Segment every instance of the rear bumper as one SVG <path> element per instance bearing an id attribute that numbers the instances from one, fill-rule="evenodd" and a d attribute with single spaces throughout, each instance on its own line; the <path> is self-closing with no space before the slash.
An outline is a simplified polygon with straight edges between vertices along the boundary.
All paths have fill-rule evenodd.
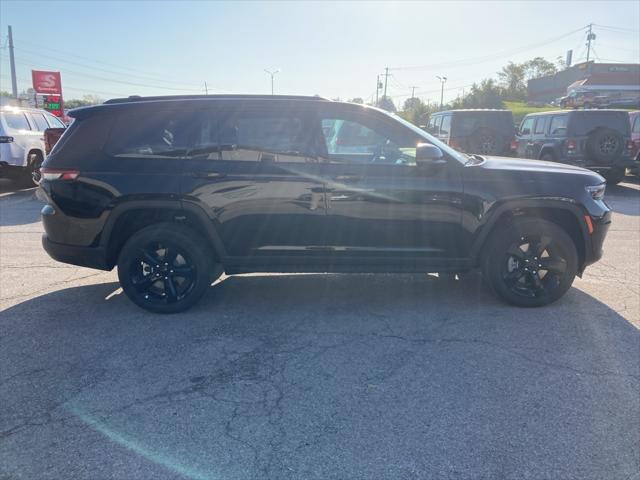
<path id="1" fill-rule="evenodd" d="M 111 270 L 113 266 L 108 264 L 106 252 L 104 248 L 100 247 L 86 247 L 56 243 L 49 240 L 45 233 L 42 237 L 42 244 L 44 249 L 49 255 L 53 259 L 60 262 L 101 270 Z"/>

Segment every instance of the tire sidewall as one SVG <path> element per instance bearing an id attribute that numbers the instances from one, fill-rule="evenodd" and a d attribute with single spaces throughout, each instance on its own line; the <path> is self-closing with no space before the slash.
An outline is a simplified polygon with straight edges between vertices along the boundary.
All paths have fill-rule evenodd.
<path id="1" fill-rule="evenodd" d="M 571 286 L 578 269 L 578 256 L 575 244 L 569 235 L 559 226 L 551 222 L 540 219 L 515 219 L 504 227 L 497 230 L 490 238 L 483 264 L 483 273 L 494 293 L 509 304 L 521 307 L 534 307 L 543 306 L 554 302 L 564 295 Z M 502 269 L 505 253 L 512 243 L 522 237 L 542 234 L 552 237 L 557 247 L 561 249 L 567 264 L 567 272 L 563 277 L 559 286 L 550 294 L 538 297 L 527 297 L 519 295 L 512 291 L 506 286 L 502 277 Z"/>
<path id="2" fill-rule="evenodd" d="M 587 149 L 592 158 L 602 163 L 612 163 L 614 159 L 618 158 L 622 152 L 624 148 L 622 135 L 618 132 L 609 128 L 599 128 L 590 134 L 587 143 Z M 611 136 L 616 137 L 617 141 L 617 148 L 615 152 L 611 154 L 603 154 L 599 149 L 599 144 L 602 137 Z"/>
<path id="3" fill-rule="evenodd" d="M 171 224 L 159 224 L 144 228 L 130 237 L 123 247 L 118 258 L 117 266 L 119 281 L 128 298 L 143 309 L 156 313 L 177 313 L 187 310 L 199 300 L 214 280 L 212 280 L 212 264 L 213 254 L 206 246 L 206 242 L 199 234 L 191 229 Z M 159 241 L 171 246 L 178 247 L 187 251 L 196 269 L 195 284 L 193 290 L 184 298 L 174 303 L 162 304 L 155 304 L 147 303 L 137 295 L 131 280 L 130 270 L 132 262 L 138 255 L 138 250 L 153 241 Z"/>

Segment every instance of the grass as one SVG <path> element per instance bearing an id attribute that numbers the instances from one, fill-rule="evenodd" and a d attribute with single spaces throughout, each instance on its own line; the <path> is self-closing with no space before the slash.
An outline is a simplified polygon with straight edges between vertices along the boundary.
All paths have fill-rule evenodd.
<path id="1" fill-rule="evenodd" d="M 560 109 L 560 107 L 550 105 L 538 107 L 534 106 L 530 106 L 523 102 L 509 101 L 505 101 L 504 104 L 506 109 L 513 111 L 514 123 L 519 124 L 524 116 L 530 113 L 542 112 L 556 110 Z"/>

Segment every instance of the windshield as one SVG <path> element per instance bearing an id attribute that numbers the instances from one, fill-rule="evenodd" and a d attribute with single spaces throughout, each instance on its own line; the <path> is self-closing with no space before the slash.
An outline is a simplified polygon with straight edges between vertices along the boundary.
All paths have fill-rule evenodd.
<path id="1" fill-rule="evenodd" d="M 387 114 L 423 138 L 428 142 L 436 146 L 454 158 L 461 163 L 466 164 L 470 158 L 466 154 L 460 153 L 449 146 L 413 124 L 405 120 L 401 117 L 395 114 Z"/>

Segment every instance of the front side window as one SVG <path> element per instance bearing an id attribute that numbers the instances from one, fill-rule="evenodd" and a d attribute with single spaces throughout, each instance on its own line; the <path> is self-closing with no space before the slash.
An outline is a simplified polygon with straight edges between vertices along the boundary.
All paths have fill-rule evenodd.
<path id="1" fill-rule="evenodd" d="M 434 135 L 438 135 L 440 130 L 440 126 L 442 118 L 441 116 L 432 116 L 429 122 L 428 132 Z"/>
<path id="2" fill-rule="evenodd" d="M 35 130 L 42 132 L 48 128 L 49 128 L 49 126 L 45 119 L 44 115 L 37 113 L 31 113 L 31 117 L 35 125 Z"/>
<path id="3" fill-rule="evenodd" d="M 523 122 L 520 129 L 520 135 L 530 135 L 532 132 L 533 126 L 535 119 L 535 118 L 531 117 L 533 118 L 526 118 Z"/>
<path id="4" fill-rule="evenodd" d="M 31 130 L 30 126 L 24 113 L 16 112 L 3 112 L 3 117 L 6 123 L 8 128 L 15 130 Z"/>
<path id="5" fill-rule="evenodd" d="M 326 150 L 326 157 L 330 162 L 367 164 L 365 163 L 415 165 L 415 158 L 416 146 L 420 139 L 399 125 L 395 126 L 364 115 L 337 114 L 321 119 L 322 133 Z"/>
<path id="6" fill-rule="evenodd" d="M 451 124 L 452 116 L 448 115 L 443 117 L 442 123 L 440 129 L 440 134 L 443 135 L 449 135 L 451 128 Z"/>
<path id="7" fill-rule="evenodd" d="M 557 115 L 552 118 L 550 125 L 549 131 L 550 135 L 562 135 L 566 133 L 567 123 L 567 115 Z"/>

